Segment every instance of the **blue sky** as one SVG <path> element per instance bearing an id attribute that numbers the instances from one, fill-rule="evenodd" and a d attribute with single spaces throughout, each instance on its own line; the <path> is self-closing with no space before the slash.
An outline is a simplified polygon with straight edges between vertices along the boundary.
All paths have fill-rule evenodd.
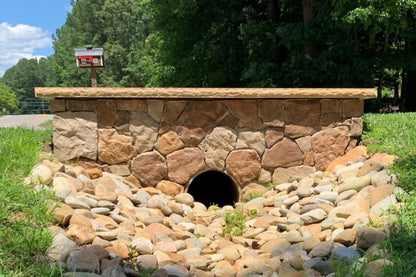
<path id="1" fill-rule="evenodd" d="M 4 73 L 4 71 L 16 64 L 20 58 L 30 58 L 42 56 L 47 56 L 53 54 L 51 39 L 53 33 L 65 23 L 67 14 L 71 9 L 70 0 L 0 0 L 0 78 Z"/>

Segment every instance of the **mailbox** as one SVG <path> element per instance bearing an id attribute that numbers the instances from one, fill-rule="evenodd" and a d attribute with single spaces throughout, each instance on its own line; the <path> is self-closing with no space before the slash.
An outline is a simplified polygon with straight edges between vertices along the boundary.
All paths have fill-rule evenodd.
<path id="1" fill-rule="evenodd" d="M 90 45 L 86 45 L 88 46 L 84 49 L 75 49 L 75 55 L 77 59 L 77 67 L 83 68 L 100 67 L 104 67 L 104 63 L 103 48 L 94 48 Z"/>

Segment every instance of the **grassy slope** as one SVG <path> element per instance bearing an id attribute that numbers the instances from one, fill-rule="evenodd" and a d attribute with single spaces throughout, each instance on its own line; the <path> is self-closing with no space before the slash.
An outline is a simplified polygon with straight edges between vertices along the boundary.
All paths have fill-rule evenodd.
<path id="1" fill-rule="evenodd" d="M 0 166 L 1 170 L 0 181 L 0 276 L 49 276 L 54 275 L 53 270 L 43 266 L 39 263 L 34 263 L 34 259 L 45 252 L 51 241 L 51 237 L 47 230 L 51 218 L 47 211 L 46 200 L 49 196 L 44 192 L 34 193 L 32 187 L 25 185 L 22 180 L 28 175 L 31 169 L 38 160 L 38 153 L 46 140 L 51 140 L 51 130 L 40 131 L 21 129 L 0 128 Z"/>
<path id="2" fill-rule="evenodd" d="M 370 152 L 384 152 L 398 156 L 393 169 L 393 172 L 399 175 L 399 185 L 409 193 L 401 199 L 405 202 L 400 218 L 397 223 L 400 227 L 400 231 L 392 236 L 385 244 L 386 249 L 391 252 L 395 266 L 386 268 L 385 272 L 385 276 L 416 276 L 416 197 L 414 197 L 416 192 L 416 113 L 399 113 L 395 114 L 367 114 L 364 118 L 365 125 L 364 126 L 363 142 L 367 145 Z"/>

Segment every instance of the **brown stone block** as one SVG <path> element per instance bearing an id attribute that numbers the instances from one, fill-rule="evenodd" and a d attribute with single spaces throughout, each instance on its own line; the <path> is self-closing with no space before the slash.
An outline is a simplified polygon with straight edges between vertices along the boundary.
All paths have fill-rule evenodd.
<path id="1" fill-rule="evenodd" d="M 323 99 L 319 101 L 321 102 L 322 114 L 343 113 L 342 112 L 342 101 L 337 99 Z"/>
<path id="2" fill-rule="evenodd" d="M 290 124 L 285 126 L 285 137 L 291 138 L 293 139 L 297 138 L 314 134 L 320 128 L 316 128 L 305 126 L 298 125 L 292 124 Z"/>
<path id="3" fill-rule="evenodd" d="M 260 116 L 263 120 L 264 125 L 268 126 L 279 127 L 283 127 L 284 123 L 284 101 L 282 100 L 263 100 L 259 101 L 260 112 Z"/>
<path id="4" fill-rule="evenodd" d="M 310 135 L 314 133 L 320 129 L 321 117 L 321 104 L 319 100 L 305 100 L 289 100 L 285 101 L 285 133 L 287 137 L 295 138 Z"/>
<path id="5" fill-rule="evenodd" d="M 346 117 L 360 117 L 363 115 L 364 111 L 364 102 L 361 100 L 343 100 L 343 116 Z"/>
<path id="6" fill-rule="evenodd" d="M 181 184 L 186 184 L 194 175 L 202 170 L 205 166 L 204 155 L 202 150 L 198 148 L 186 148 L 174 152 L 168 155 L 166 159 L 168 168 L 168 176 L 171 181 Z"/>
<path id="7" fill-rule="evenodd" d="M 229 100 L 223 102 L 230 110 L 232 114 L 240 120 L 239 127 L 248 127 L 254 129 L 260 129 L 263 125 L 258 115 L 258 110 L 257 101 L 253 100 Z"/>
<path id="8" fill-rule="evenodd" d="M 322 114 L 322 119 L 321 124 L 322 128 L 329 127 L 333 127 L 337 125 L 341 122 L 342 122 L 342 117 L 341 113 L 329 113 L 325 114 Z"/>
<path id="9" fill-rule="evenodd" d="M 147 152 L 143 154 L 138 155 L 137 157 L 132 160 L 131 169 L 134 176 L 145 186 L 149 186 L 153 187 L 159 182 L 167 177 L 167 168 L 165 158 L 160 154 L 156 151 L 151 152 Z"/>
<path id="10" fill-rule="evenodd" d="M 350 136 L 353 137 L 358 137 L 362 135 L 363 129 L 363 122 L 361 117 L 356 117 L 358 118 L 353 118 L 351 119 Z"/>
<path id="11" fill-rule="evenodd" d="M 130 132 L 129 128 L 130 118 L 130 113 L 127 111 L 118 111 L 117 114 L 117 119 L 115 124 L 115 128 L 119 134 L 126 135 L 128 135 Z"/>
<path id="12" fill-rule="evenodd" d="M 265 132 L 265 139 L 266 147 L 269 148 L 275 144 L 277 142 L 283 139 L 284 136 L 282 128 L 268 128 Z"/>
<path id="13" fill-rule="evenodd" d="M 227 115 L 227 111 L 223 104 L 219 101 L 191 101 L 179 117 L 177 121 L 177 125 L 185 126 L 190 129 L 198 128 L 202 128 L 206 132 L 210 131 Z"/>
<path id="14" fill-rule="evenodd" d="M 300 149 L 297 144 L 289 139 L 285 138 L 283 140 L 277 143 L 271 148 L 265 151 L 263 156 L 262 165 L 266 167 L 272 168 L 281 167 L 288 167 L 300 165 L 303 163 L 304 157 Z"/>
<path id="15" fill-rule="evenodd" d="M 117 106 L 117 110 L 137 111 L 140 111 L 147 112 L 147 104 L 146 100 L 134 99 L 119 99 L 116 104 Z"/>
<path id="16" fill-rule="evenodd" d="M 98 99 L 97 102 L 97 111 L 98 127 L 101 128 L 111 128 L 115 125 L 117 118 L 116 101 L 114 100 L 108 100 Z"/>
<path id="17" fill-rule="evenodd" d="M 93 111 L 97 109 L 97 101 L 95 100 L 75 100 L 69 99 L 71 100 L 66 100 L 67 110 L 70 111 Z"/>
<path id="18" fill-rule="evenodd" d="M 188 103 L 188 101 L 166 101 L 164 114 L 163 114 L 162 118 L 162 122 L 165 122 L 171 125 L 175 125 L 176 122 L 179 116 L 183 111 Z"/>
<path id="19" fill-rule="evenodd" d="M 260 158 L 255 150 L 248 149 L 250 150 L 237 150 L 230 153 L 226 160 L 226 168 L 227 172 L 233 176 L 241 186 L 246 184 L 260 177 L 260 173 L 261 167 Z"/>
<path id="20" fill-rule="evenodd" d="M 312 147 L 314 154 L 315 165 L 317 169 L 324 171 L 331 162 L 336 158 L 345 154 L 345 151 L 348 145 L 350 140 L 348 127 L 342 126 L 323 130 L 317 133 L 312 136 Z"/>
<path id="21" fill-rule="evenodd" d="M 66 100 L 64 99 L 59 99 L 57 100 L 50 100 L 49 103 L 50 110 L 53 112 L 61 112 L 66 111 Z"/>

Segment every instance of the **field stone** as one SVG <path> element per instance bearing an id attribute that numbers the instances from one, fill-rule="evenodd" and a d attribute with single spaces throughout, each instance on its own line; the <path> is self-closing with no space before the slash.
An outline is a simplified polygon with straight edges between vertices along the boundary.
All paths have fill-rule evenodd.
<path id="1" fill-rule="evenodd" d="M 131 242 L 131 246 L 135 247 L 140 255 L 152 254 L 154 248 L 152 243 L 149 239 L 142 237 L 140 237 L 135 239 Z"/>
<path id="2" fill-rule="evenodd" d="M 331 240 L 326 241 L 322 242 L 315 247 L 310 251 L 309 256 L 313 258 L 316 257 L 324 257 L 328 256 L 331 252 L 334 246 L 334 242 Z"/>
<path id="3" fill-rule="evenodd" d="M 102 272 L 101 277 L 126 277 L 125 270 L 121 268 L 115 267 L 111 267 L 107 268 Z"/>
<path id="4" fill-rule="evenodd" d="M 47 252 L 48 257 L 49 257 L 55 261 L 58 261 L 63 262 L 67 260 L 69 254 L 74 251 L 79 250 L 79 247 L 71 240 L 64 234 L 60 233 L 57 233 L 53 238 L 52 243 L 50 247 Z"/>
<path id="5" fill-rule="evenodd" d="M 390 195 L 380 201 L 371 208 L 371 212 L 379 216 L 388 211 L 388 210 L 391 206 L 395 207 L 397 202 L 396 196 L 393 194 Z"/>
<path id="6" fill-rule="evenodd" d="M 341 262 L 348 265 L 352 265 L 356 259 L 360 257 L 360 255 L 358 251 L 352 248 L 343 247 L 341 246 L 342 247 L 337 247 L 332 250 L 331 253 L 330 258 L 334 261 L 335 261 Z"/>
<path id="7" fill-rule="evenodd" d="M 371 183 L 371 176 L 367 175 L 365 175 L 361 177 L 350 178 L 346 180 L 345 181 L 344 183 L 338 186 L 338 192 L 341 193 L 348 190 L 354 190 L 359 191 L 364 188 L 370 185 Z"/>
<path id="8" fill-rule="evenodd" d="M 357 245 L 358 247 L 363 249 L 367 249 L 374 245 L 379 243 L 385 240 L 386 236 L 386 234 L 381 230 L 376 228 L 370 227 L 364 227 L 357 230 Z"/>
<path id="9" fill-rule="evenodd" d="M 323 220 L 326 218 L 327 214 L 323 209 L 318 208 L 308 212 L 301 215 L 301 220 L 307 224 L 310 224 L 322 221 Z"/>
<path id="10" fill-rule="evenodd" d="M 176 201 L 181 204 L 185 204 L 189 206 L 193 206 L 194 200 L 193 196 L 191 194 L 187 193 L 183 193 L 176 195 L 175 198 Z"/>
<path id="11" fill-rule="evenodd" d="M 29 178 L 32 184 L 41 184 L 48 185 L 53 181 L 52 177 L 53 173 L 51 169 L 45 165 L 39 164 L 38 163 L 31 171 L 29 175 Z"/>
<path id="12" fill-rule="evenodd" d="M 91 250 L 84 248 L 82 250 L 76 251 L 71 252 L 67 261 L 67 270 L 70 271 L 79 271 L 84 272 L 99 273 L 100 271 L 100 261 L 97 255 Z"/>

